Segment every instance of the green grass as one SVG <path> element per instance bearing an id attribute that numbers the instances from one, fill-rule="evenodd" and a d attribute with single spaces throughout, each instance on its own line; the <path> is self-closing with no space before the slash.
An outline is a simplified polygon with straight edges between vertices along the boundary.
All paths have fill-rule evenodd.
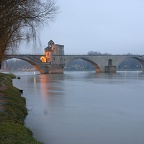
<path id="1" fill-rule="evenodd" d="M 29 129 L 24 126 L 24 120 L 27 114 L 26 103 L 26 102 L 25 98 L 21 97 L 21 95 L 18 88 L 13 87 L 11 79 L 16 77 L 13 75 L 5 74 L 1 74 L 0 72 L 0 84 L 3 80 L 4 83 L 7 87 L 8 88 L 0 92 L 3 93 L 3 97 L 6 102 L 4 105 L 4 111 L 2 112 L 0 112 L 0 144 L 43 144 L 39 142 L 38 142 L 32 137 L 32 133 Z"/>
<path id="2" fill-rule="evenodd" d="M 36 142 L 32 136 L 32 132 L 28 129 L 26 128 L 22 125 L 18 123 L 1 123 L 0 126 L 0 143 L 3 144 L 41 144 L 38 142 Z"/>

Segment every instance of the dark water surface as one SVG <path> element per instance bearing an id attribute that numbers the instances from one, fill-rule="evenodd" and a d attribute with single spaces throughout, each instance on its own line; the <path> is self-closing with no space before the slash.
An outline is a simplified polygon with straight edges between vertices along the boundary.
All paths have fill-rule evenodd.
<path id="1" fill-rule="evenodd" d="M 21 76 L 21 80 L 13 80 L 14 85 L 19 88 L 24 90 L 23 96 L 26 97 L 27 105 L 28 110 L 29 108 L 29 113 L 25 121 L 26 125 L 32 130 L 35 138 L 47 144 L 144 144 L 144 73 L 140 72 L 119 72 L 115 74 L 97 74 L 94 72 L 65 72 L 65 74 L 44 75 L 36 74 L 29 72 L 20 73 L 16 72 L 17 75 Z"/>

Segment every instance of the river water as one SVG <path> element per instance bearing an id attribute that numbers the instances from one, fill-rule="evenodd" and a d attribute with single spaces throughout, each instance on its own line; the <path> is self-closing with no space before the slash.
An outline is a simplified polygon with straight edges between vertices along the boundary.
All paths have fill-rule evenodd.
<path id="1" fill-rule="evenodd" d="M 66 72 L 63 74 L 59 74 L 49 75 L 43 74 L 43 75 L 33 72 L 16 72 L 15 74 L 21 77 L 21 79 L 13 80 L 13 84 L 17 87 L 24 90 L 23 96 L 25 97 L 27 102 L 27 106 L 29 113 L 25 120 L 26 126 L 30 128 L 33 132 L 35 138 L 40 141 L 44 142 L 46 144 L 144 144 L 144 73 L 136 71 L 138 72 L 118 72 L 115 74 L 98 74 L 94 72 Z"/>

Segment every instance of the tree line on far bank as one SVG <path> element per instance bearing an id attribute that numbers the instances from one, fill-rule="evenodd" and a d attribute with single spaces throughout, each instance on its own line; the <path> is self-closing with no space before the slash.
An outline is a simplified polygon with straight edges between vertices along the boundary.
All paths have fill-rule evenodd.
<path id="1" fill-rule="evenodd" d="M 109 53 L 103 53 L 96 51 L 90 51 L 89 50 L 88 55 L 113 55 Z M 128 54 L 122 54 L 125 55 L 134 55 L 130 53 L 126 53 Z"/>

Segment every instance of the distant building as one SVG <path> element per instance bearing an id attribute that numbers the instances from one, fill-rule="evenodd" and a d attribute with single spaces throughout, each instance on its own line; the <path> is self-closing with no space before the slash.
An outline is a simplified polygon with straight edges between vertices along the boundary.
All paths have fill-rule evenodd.
<path id="1" fill-rule="evenodd" d="M 52 55 L 64 55 L 64 45 L 55 44 L 51 39 L 48 43 L 48 48 L 47 46 L 44 50 L 45 54 L 46 55 L 41 57 L 42 62 L 51 62 L 52 60 Z"/>

